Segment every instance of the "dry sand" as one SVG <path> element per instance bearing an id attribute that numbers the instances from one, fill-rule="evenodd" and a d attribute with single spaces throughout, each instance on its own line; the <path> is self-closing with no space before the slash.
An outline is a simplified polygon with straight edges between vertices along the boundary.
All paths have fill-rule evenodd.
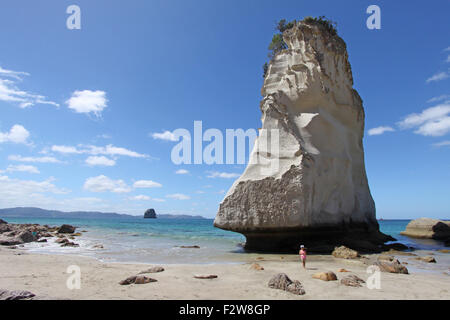
<path id="1" fill-rule="evenodd" d="M 357 288 L 344 286 L 338 281 L 325 282 L 311 277 L 313 273 L 324 271 L 334 271 L 339 279 L 348 274 L 355 274 L 365 280 L 370 276 L 366 272 L 367 264 L 363 260 L 351 260 L 337 259 L 331 256 L 311 256 L 304 271 L 294 256 L 260 255 L 250 255 L 248 263 L 234 264 L 196 265 L 163 265 L 166 271 L 147 275 L 159 281 L 147 284 L 123 286 L 118 284 L 121 280 L 147 269 L 150 265 L 140 264 L 104 263 L 92 258 L 69 255 L 28 254 L 25 249 L 12 249 L 0 247 L 0 288 L 11 290 L 29 290 L 42 299 L 432 299 L 450 299 L 450 275 L 442 273 L 413 273 L 408 275 L 400 274 L 381 273 L 381 289 L 369 289 L 365 286 Z M 306 295 L 298 296 L 268 287 L 268 281 L 274 274 L 285 272 L 291 279 L 300 280 L 306 291 Z M 68 290 L 66 282 L 70 275 L 66 272 L 69 265 L 78 265 L 81 269 L 81 289 Z M 197 274 L 218 274 L 218 279 L 201 280 L 193 278 Z M 264 270 L 258 271 L 249 267 L 253 261 L 263 266 Z M 338 273 L 341 268 L 348 269 L 351 273 Z"/>

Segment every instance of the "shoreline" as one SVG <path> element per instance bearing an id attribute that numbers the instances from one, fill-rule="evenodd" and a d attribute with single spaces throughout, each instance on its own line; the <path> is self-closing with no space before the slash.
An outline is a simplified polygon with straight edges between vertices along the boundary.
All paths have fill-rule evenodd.
<path id="1" fill-rule="evenodd" d="M 24 248 L 10 249 L 6 247 L 0 247 L 0 288 L 10 290 L 27 290 L 36 294 L 35 299 L 164 299 L 178 300 L 183 299 L 201 300 L 208 299 L 258 300 L 275 299 L 287 300 L 330 299 L 450 299 L 450 273 L 418 272 L 403 274 L 381 273 L 381 289 L 369 289 L 365 286 L 357 288 L 344 286 L 339 281 L 346 275 L 353 274 L 365 280 L 370 276 L 367 272 L 367 262 L 379 255 L 365 255 L 361 259 L 351 260 L 341 259 L 326 255 L 313 255 L 308 257 L 307 269 L 303 270 L 299 262 L 293 256 L 260 254 L 256 257 L 248 257 L 248 261 L 235 264 L 161 264 L 165 272 L 144 274 L 159 281 L 140 285 L 136 284 L 125 286 L 119 285 L 120 281 L 136 274 L 155 264 L 114 262 L 102 262 L 93 257 L 78 256 L 71 254 L 42 254 L 30 253 Z M 299 296 L 284 291 L 268 288 L 268 280 L 277 273 L 286 273 L 291 279 L 301 281 L 307 294 Z M 67 279 L 72 275 L 67 273 L 67 268 L 72 265 L 79 266 L 81 271 L 81 290 L 69 290 L 66 285 Z M 331 270 L 337 275 L 338 281 L 324 281 L 312 278 L 312 274 Z M 216 274 L 218 279 L 199 280 L 193 277 L 197 274 Z M 251 268 L 252 263 L 257 263 L 265 269 L 257 270 Z M 398 256 L 403 261 L 412 261 L 413 256 Z M 342 268 L 347 269 L 348 273 L 337 272 Z"/>

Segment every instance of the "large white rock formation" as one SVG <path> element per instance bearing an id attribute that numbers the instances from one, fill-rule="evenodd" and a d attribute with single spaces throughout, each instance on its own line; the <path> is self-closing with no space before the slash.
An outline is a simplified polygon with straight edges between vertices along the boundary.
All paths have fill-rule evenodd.
<path id="1" fill-rule="evenodd" d="M 362 139 L 364 131 L 364 111 L 361 98 L 353 86 L 353 79 L 345 43 L 339 36 L 331 34 L 325 27 L 318 23 L 297 22 L 294 27 L 284 32 L 283 36 L 288 48 L 277 54 L 271 61 L 262 89 L 263 98 L 260 105 L 262 113 L 262 129 L 253 149 L 250 162 L 242 176 L 234 183 L 221 204 L 214 223 L 216 227 L 242 233 L 247 237 L 246 248 L 261 250 L 294 250 L 301 242 L 310 246 L 331 246 L 339 244 L 372 249 L 389 239 L 379 232 L 375 214 L 375 205 L 370 192 L 365 169 Z M 279 139 L 279 151 L 273 142 L 260 143 L 265 141 L 270 129 L 278 129 Z"/>

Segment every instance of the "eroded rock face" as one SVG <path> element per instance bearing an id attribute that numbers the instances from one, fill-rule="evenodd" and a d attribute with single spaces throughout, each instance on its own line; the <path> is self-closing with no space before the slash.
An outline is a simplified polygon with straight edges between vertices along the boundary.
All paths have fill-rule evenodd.
<path id="1" fill-rule="evenodd" d="M 245 248 L 252 250 L 298 250 L 298 245 L 302 243 L 312 248 L 317 243 L 339 245 L 347 243 L 343 239 L 365 239 L 372 250 L 388 239 L 380 233 L 375 214 L 375 205 L 369 190 L 365 169 L 362 139 L 364 130 L 364 111 L 361 98 L 353 87 L 353 80 L 345 43 L 339 36 L 331 34 L 320 25 L 298 22 L 294 27 L 284 32 L 283 37 L 289 48 L 276 55 L 270 64 L 262 90 L 263 98 L 260 105 L 262 113 L 262 129 L 253 149 L 248 166 L 242 176 L 234 183 L 221 204 L 214 223 L 216 227 L 242 233 L 247 237 Z M 279 137 L 279 148 L 273 148 L 274 142 L 271 129 L 277 130 Z"/>

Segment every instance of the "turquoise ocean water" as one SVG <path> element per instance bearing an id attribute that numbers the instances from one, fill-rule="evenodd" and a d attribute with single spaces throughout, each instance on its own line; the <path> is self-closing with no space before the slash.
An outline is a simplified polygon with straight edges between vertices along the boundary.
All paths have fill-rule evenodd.
<path id="1" fill-rule="evenodd" d="M 56 254 L 65 254 L 69 253 L 95 257 L 106 262 L 165 263 L 212 263 L 237 262 L 244 253 L 240 244 L 245 242 L 245 238 L 240 234 L 213 228 L 213 219 L 145 219 L 138 217 L 107 219 L 71 219 L 49 218 L 19 218 L 3 218 L 10 223 L 34 223 L 52 225 L 70 224 L 78 227 L 77 231 L 87 230 L 82 236 L 73 241 L 80 244 L 80 248 L 62 248 L 51 240 L 47 243 L 34 243 L 26 244 L 26 248 L 33 252 Z M 443 248 L 442 243 L 431 240 L 417 240 L 402 236 L 398 233 L 404 230 L 410 220 L 384 220 L 379 222 L 381 231 L 392 236 L 407 245 L 424 250 L 435 250 Z M 201 249 L 185 249 L 180 246 L 198 245 Z M 104 249 L 93 248 L 99 244 L 103 245 Z"/>

